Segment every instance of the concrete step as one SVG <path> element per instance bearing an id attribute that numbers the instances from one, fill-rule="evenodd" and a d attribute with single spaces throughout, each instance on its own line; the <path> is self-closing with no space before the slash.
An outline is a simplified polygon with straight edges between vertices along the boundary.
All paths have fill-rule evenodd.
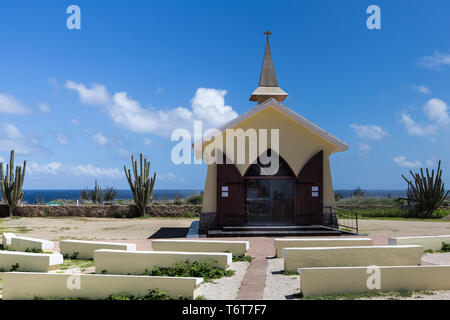
<path id="1" fill-rule="evenodd" d="M 312 236 L 340 236 L 342 232 L 329 230 L 323 229 L 325 230 L 309 230 L 305 231 L 297 230 L 263 230 L 241 231 L 212 230 L 208 230 L 208 237 L 256 237 L 260 236 L 274 237 L 293 236 L 297 236 L 301 237 L 303 236 L 307 237 Z"/>

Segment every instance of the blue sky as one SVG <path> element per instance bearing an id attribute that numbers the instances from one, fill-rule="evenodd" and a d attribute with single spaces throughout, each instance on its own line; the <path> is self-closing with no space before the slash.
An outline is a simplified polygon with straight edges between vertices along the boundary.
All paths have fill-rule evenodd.
<path id="1" fill-rule="evenodd" d="M 213 126 L 255 107 L 248 99 L 258 82 L 265 43 L 264 31 L 268 28 L 272 31 L 271 48 L 279 85 L 290 94 L 284 104 L 350 145 L 350 150 L 332 156 L 331 161 L 334 187 L 339 190 L 359 186 L 368 189 L 406 188 L 400 175 L 423 166 L 435 166 L 440 158 L 443 162 L 445 183 L 450 184 L 450 83 L 449 0 L 352 1 L 217 1 L 15 1 L 5 0 L 0 3 L 0 133 L 0 157 L 7 161 L 12 148 L 16 149 L 16 162 L 27 159 L 26 189 L 75 189 L 93 185 L 96 178 L 102 186 L 110 185 L 120 189 L 127 188 L 122 165 L 130 165 L 130 155 L 142 152 L 151 160 L 152 169 L 158 173 L 156 189 L 203 189 L 206 165 L 174 165 L 169 158 L 174 144 L 169 137 L 173 124 L 188 124 L 186 117 L 203 119 Z M 381 7 L 381 30 L 368 30 L 366 9 L 371 3 Z M 76 3 L 81 9 L 81 30 L 68 30 L 66 7 Z"/>

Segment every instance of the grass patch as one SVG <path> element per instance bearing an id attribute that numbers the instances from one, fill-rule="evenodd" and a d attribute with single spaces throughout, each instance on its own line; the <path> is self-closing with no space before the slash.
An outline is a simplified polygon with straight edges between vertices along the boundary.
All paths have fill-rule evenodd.
<path id="1" fill-rule="evenodd" d="M 93 260 L 89 260 L 71 259 L 64 259 L 63 263 L 59 269 L 61 270 L 65 270 L 78 268 L 82 271 L 83 271 L 89 268 L 95 267 L 95 264 Z"/>
<path id="2" fill-rule="evenodd" d="M 299 273 L 294 271 L 290 271 L 284 270 L 282 274 L 286 276 L 298 276 L 299 274 Z"/>
<path id="3" fill-rule="evenodd" d="M 435 293 L 431 291 L 411 291 L 406 290 L 402 291 L 383 292 L 375 291 L 370 291 L 362 293 L 337 294 L 333 294 L 314 297 L 302 297 L 298 299 L 305 300 L 353 300 L 368 299 L 382 297 L 395 300 L 395 299 L 411 297 L 416 294 L 429 295 L 434 295 Z"/>
<path id="4" fill-rule="evenodd" d="M 242 254 L 244 255 L 236 256 L 233 255 L 232 260 L 232 262 L 251 262 L 253 258 L 254 257 L 252 257 L 248 255 Z"/>
<path id="5" fill-rule="evenodd" d="M 435 221 L 440 219 L 450 214 L 450 209 L 439 209 L 434 212 L 431 217 L 427 218 L 413 217 L 410 215 L 412 214 L 409 207 L 368 208 L 358 208 L 356 207 L 351 209 L 353 211 L 358 212 L 358 218 L 365 219 L 381 218 L 384 219 L 394 220 L 423 221 Z M 338 209 L 338 218 L 354 218 L 354 215 Z"/>
<path id="6" fill-rule="evenodd" d="M 234 275 L 235 271 L 231 270 L 227 270 L 217 267 L 213 266 L 213 262 L 196 262 L 198 261 L 191 262 L 187 260 L 181 263 L 177 263 L 174 267 L 153 267 L 151 271 L 146 270 L 145 275 L 154 276 L 186 277 L 202 277 L 207 282 L 213 279 L 218 279 L 224 277 L 229 277 Z"/>

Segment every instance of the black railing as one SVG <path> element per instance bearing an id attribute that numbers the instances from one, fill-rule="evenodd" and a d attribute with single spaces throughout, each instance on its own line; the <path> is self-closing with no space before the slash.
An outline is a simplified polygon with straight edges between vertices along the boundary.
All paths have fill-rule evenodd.
<path id="1" fill-rule="evenodd" d="M 338 228 L 344 231 L 347 231 L 359 233 L 358 216 L 358 212 L 336 207 L 325 207 L 326 211 L 326 215 L 329 216 L 324 220 L 328 221 L 327 225 L 331 227 Z"/>

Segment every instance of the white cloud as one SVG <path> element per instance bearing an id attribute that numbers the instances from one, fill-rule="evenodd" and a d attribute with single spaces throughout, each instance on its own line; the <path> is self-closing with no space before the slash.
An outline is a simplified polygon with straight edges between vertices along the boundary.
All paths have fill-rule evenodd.
<path id="1" fill-rule="evenodd" d="M 117 151 L 117 156 L 121 157 L 122 158 L 127 158 L 131 155 L 130 154 L 127 150 L 123 148 L 119 148 Z"/>
<path id="2" fill-rule="evenodd" d="M 65 87 L 68 89 L 74 90 L 78 92 L 80 100 L 84 103 L 92 105 L 98 105 L 100 106 L 109 103 L 110 99 L 109 94 L 106 89 L 106 87 L 100 84 L 95 83 L 90 86 L 93 86 L 89 89 L 83 84 L 76 83 L 72 81 L 67 81 Z"/>
<path id="3" fill-rule="evenodd" d="M 58 142 L 60 145 L 64 145 L 68 143 L 69 142 L 69 138 L 68 138 L 67 134 L 63 133 L 58 133 L 57 135 L 56 133 L 56 138 Z"/>
<path id="4" fill-rule="evenodd" d="M 104 176 L 114 178 L 119 177 L 121 176 L 121 172 L 116 168 L 104 168 L 96 167 L 90 164 L 86 164 L 88 165 L 75 165 L 71 167 L 69 171 L 73 174 L 76 175 L 80 176 L 81 175 L 86 176 L 99 177 Z"/>
<path id="5" fill-rule="evenodd" d="M 450 65 L 450 53 L 441 53 L 438 51 L 434 51 L 433 55 L 420 58 L 418 63 L 419 65 L 424 67 L 430 69 L 440 70 L 442 66 L 449 65 Z"/>
<path id="6" fill-rule="evenodd" d="M 227 90 L 222 90 L 207 88 L 198 88 L 192 100 L 191 99 L 191 108 L 179 107 L 167 110 L 143 108 L 140 103 L 128 96 L 127 92 L 117 92 L 111 95 L 107 92 L 105 85 L 95 84 L 89 89 L 83 84 L 78 84 L 71 81 L 67 81 L 66 88 L 77 91 L 82 102 L 86 104 L 97 105 L 101 105 L 112 120 L 115 123 L 131 131 L 138 133 L 151 133 L 166 137 L 169 137 L 172 131 L 178 128 L 192 129 L 194 120 L 203 120 L 204 129 L 217 127 L 239 116 L 230 106 L 225 105 L 224 97 L 227 93 Z"/>
<path id="7" fill-rule="evenodd" d="M 431 94 L 431 91 L 427 86 L 421 85 L 417 86 L 412 86 L 413 90 L 414 90 L 423 94 L 427 95 Z"/>
<path id="8" fill-rule="evenodd" d="M 420 136 L 433 135 L 440 129 L 446 129 L 450 123 L 450 117 L 447 104 L 443 101 L 436 98 L 434 98 L 427 101 L 423 107 L 423 111 L 425 115 L 428 119 L 430 123 L 424 124 L 419 124 L 414 120 L 413 120 L 409 114 L 405 113 L 401 113 L 401 121 L 405 126 L 407 130 L 410 135 Z"/>
<path id="9" fill-rule="evenodd" d="M 1 123 L 0 128 L 2 139 L 0 139 L 0 151 L 4 151 L 8 152 L 14 149 L 17 154 L 29 154 L 37 151 L 41 151 L 42 149 L 38 141 L 34 136 L 30 135 L 26 135 L 21 132 L 14 124 L 10 123 Z"/>
<path id="10" fill-rule="evenodd" d="M 71 119 L 71 124 L 75 125 L 79 125 L 80 123 L 80 121 L 78 119 L 74 118 Z"/>
<path id="11" fill-rule="evenodd" d="M 370 140 L 380 140 L 384 138 L 384 137 L 388 135 L 388 132 L 384 130 L 379 126 L 375 125 L 361 125 L 354 123 L 356 124 L 351 124 L 350 127 L 355 130 L 358 138 Z"/>
<path id="12" fill-rule="evenodd" d="M 52 162 L 45 164 L 39 164 L 35 162 L 31 162 L 27 167 L 28 173 L 33 174 L 49 174 L 54 175 L 59 172 L 62 168 L 62 164 L 58 162 Z"/>
<path id="13" fill-rule="evenodd" d="M 10 95 L 2 93 L 0 93 L 0 111 L 1 113 L 22 114 L 30 113 L 30 108 L 24 105 L 24 104 L 14 97 Z"/>
<path id="14" fill-rule="evenodd" d="M 157 174 L 157 179 L 161 180 L 172 181 L 176 179 L 176 175 L 174 173 L 170 172 L 166 174 Z"/>
<path id="15" fill-rule="evenodd" d="M 418 168 L 422 167 L 422 163 L 420 161 L 416 160 L 412 161 L 408 161 L 405 156 L 397 156 L 399 157 L 394 157 L 394 161 L 401 167 L 410 168 Z"/>
<path id="16" fill-rule="evenodd" d="M 95 142 L 99 145 L 103 147 L 104 146 L 108 143 L 108 139 L 101 133 L 100 132 L 95 134 L 92 137 Z"/>
<path id="17" fill-rule="evenodd" d="M 44 102 L 40 102 L 39 104 L 39 108 L 42 113 L 48 113 L 50 112 L 50 108 L 48 104 Z"/>
<path id="18" fill-rule="evenodd" d="M 437 128 L 433 125 L 420 125 L 415 122 L 410 116 L 410 115 L 406 113 L 402 113 L 401 117 L 401 121 L 405 126 L 409 134 L 415 136 L 420 136 L 431 135 L 435 133 Z"/>
<path id="19" fill-rule="evenodd" d="M 430 120 L 442 125 L 446 126 L 446 125 L 450 124 L 450 117 L 448 112 L 448 108 L 447 104 L 443 101 L 439 99 L 434 98 L 432 99 L 431 99 L 424 105 L 423 110 Z"/>
<path id="20" fill-rule="evenodd" d="M 54 175 L 58 174 L 62 176 L 80 176 L 101 177 L 105 177 L 116 178 L 121 176 L 121 172 L 116 168 L 103 168 L 97 167 L 91 164 L 68 165 L 64 165 L 58 162 L 52 162 L 45 164 L 39 164 L 35 162 L 31 162 L 27 167 L 28 172 L 33 175 L 45 174 L 49 174 Z"/>
<path id="21" fill-rule="evenodd" d="M 359 150 L 362 151 L 370 151 L 372 148 L 369 144 L 365 143 L 359 143 L 358 146 Z"/>
<path id="22" fill-rule="evenodd" d="M 146 137 L 143 141 L 144 145 L 146 146 L 150 146 L 152 142 L 151 143 L 151 139 L 147 138 Z"/>

